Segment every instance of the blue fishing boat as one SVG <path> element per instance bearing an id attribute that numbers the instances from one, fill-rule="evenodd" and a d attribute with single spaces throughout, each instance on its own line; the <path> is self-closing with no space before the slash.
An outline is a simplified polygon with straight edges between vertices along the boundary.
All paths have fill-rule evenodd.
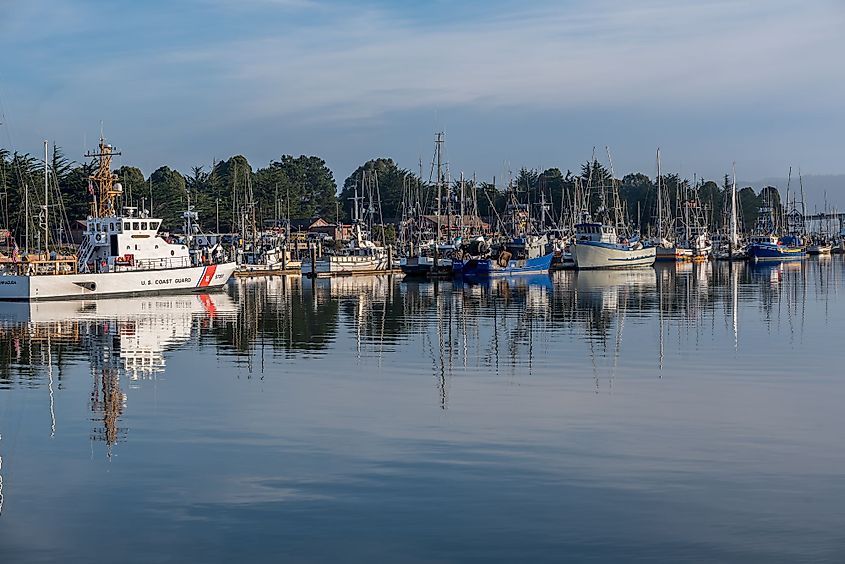
<path id="1" fill-rule="evenodd" d="M 765 191 L 763 204 L 759 210 L 757 221 L 747 251 L 749 259 L 756 261 L 777 261 L 802 259 L 806 256 L 806 252 L 797 233 L 798 229 L 797 223 L 804 219 L 792 217 L 801 215 L 795 210 L 788 215 L 787 220 L 789 224 L 788 228 L 791 234 L 781 237 L 777 236 L 776 211 L 771 202 L 772 195 L 769 191 Z"/>
<path id="2" fill-rule="evenodd" d="M 546 253 L 546 237 L 515 238 L 497 248 L 490 249 L 481 241 L 474 241 L 474 247 L 467 247 L 467 251 L 471 249 L 477 252 L 465 252 L 460 258 L 453 259 L 453 273 L 473 277 L 526 275 L 533 274 L 540 274 L 549 272 L 554 252 Z"/>
<path id="3" fill-rule="evenodd" d="M 773 234 L 766 235 L 757 235 L 752 237 L 747 252 L 750 259 L 757 261 L 765 261 L 772 260 L 774 261 L 803 259 L 806 255 L 806 250 L 800 246 L 800 242 L 795 236 L 787 236 L 780 238 Z"/>
<path id="4" fill-rule="evenodd" d="M 453 271 L 461 272 L 465 276 L 473 276 L 477 277 L 488 276 L 502 276 L 527 275 L 547 273 L 550 268 L 554 253 L 550 253 L 539 257 L 526 259 L 513 259 L 501 254 L 497 259 L 489 258 L 470 258 L 464 261 L 453 261 L 453 267 Z M 454 262 L 460 262 L 457 269 L 454 268 Z"/>

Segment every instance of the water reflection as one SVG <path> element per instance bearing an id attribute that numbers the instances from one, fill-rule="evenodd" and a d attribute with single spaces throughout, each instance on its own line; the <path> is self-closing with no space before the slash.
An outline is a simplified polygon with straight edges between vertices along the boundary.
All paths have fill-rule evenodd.
<path id="1" fill-rule="evenodd" d="M 92 535 L 82 530 L 86 515 L 106 515 L 97 534 L 115 541 L 114 560 L 133 554 L 162 559 L 161 552 L 145 553 L 148 537 L 164 538 L 182 560 L 235 559 L 245 537 L 258 553 L 300 559 L 323 547 L 328 560 L 342 556 L 326 547 L 372 550 L 376 560 L 401 560 L 404 554 L 384 552 L 383 530 L 413 542 L 438 537 L 444 528 L 482 541 L 458 547 L 476 560 L 492 560 L 499 547 L 513 561 L 559 537 L 562 522 L 573 535 L 554 545 L 556 557 L 570 549 L 598 560 L 615 560 L 593 552 L 609 529 L 644 559 L 676 561 L 704 549 L 709 560 L 762 561 L 789 548 L 780 535 L 794 517 L 804 523 L 838 516 L 842 454 L 831 436 L 841 425 L 841 387 L 835 370 L 835 339 L 844 329 L 837 308 L 845 261 L 836 258 L 792 264 L 695 263 L 619 272 L 571 272 L 470 283 L 405 281 L 391 276 L 306 280 L 295 276 L 236 281 L 224 293 L 87 302 L 0 305 L 0 403 L 4 417 L 0 442 L 0 553 L 13 542 L 22 546 L 49 522 L 76 556 L 90 549 Z M 449 560 L 450 553 L 419 542 L 420 560 Z M 668 528 L 682 548 L 664 557 Z M 271 521 L 281 525 L 268 534 L 263 525 Z M 711 522 L 729 525 L 713 534 Z"/>
<path id="2" fill-rule="evenodd" d="M 127 395 L 123 388 L 146 379 L 152 379 L 166 370 L 165 351 L 189 342 L 195 327 L 209 331 L 221 319 L 231 315 L 236 311 L 235 302 L 226 293 L 194 295 L 139 297 L 114 300 L 41 302 L 37 303 L 0 303 L 0 348 L 3 360 L 0 387 L 8 389 L 17 386 L 37 386 L 41 371 L 46 373 L 50 419 L 50 437 L 55 435 L 57 425 L 55 407 L 54 373 L 58 372 L 58 391 L 62 390 L 62 373 L 69 363 L 87 360 L 92 380 L 89 407 L 92 417 L 91 440 L 105 442 L 109 458 L 113 446 L 126 436 L 126 430 L 120 426 L 120 419 L 126 409 Z"/>
<path id="3" fill-rule="evenodd" d="M 651 355 L 660 374 L 667 359 L 667 348 L 684 351 L 726 330 L 735 353 L 742 349 L 743 302 L 753 305 L 769 332 L 784 332 L 791 343 L 802 339 L 808 290 L 824 304 L 826 317 L 841 276 L 841 262 L 834 259 L 768 265 L 733 263 L 690 263 L 624 271 L 558 272 L 551 276 L 500 278 L 474 283 L 445 281 L 421 282 L 383 276 L 309 280 L 294 276 L 240 280 L 222 294 L 95 301 L 0 305 L 0 387 L 38 386 L 44 366 L 52 414 L 56 391 L 62 390 L 62 372 L 67 363 L 87 358 L 92 372 L 91 411 L 103 417 L 103 436 L 108 444 L 119 440 L 116 422 L 125 408 L 124 386 L 166 372 L 165 350 L 194 341 L 199 346 L 209 345 L 252 373 L 264 374 L 271 359 L 351 354 L 356 363 L 369 359 L 405 370 L 419 370 L 424 362 L 434 377 L 441 407 L 447 408 L 449 380 L 455 372 L 477 371 L 514 378 L 532 375 L 538 355 L 545 362 L 561 339 L 585 343 L 584 352 L 595 366 L 610 360 L 605 367 L 611 380 L 626 341 L 633 338 L 632 346 Z M 645 321 L 656 317 L 656 329 Z"/>

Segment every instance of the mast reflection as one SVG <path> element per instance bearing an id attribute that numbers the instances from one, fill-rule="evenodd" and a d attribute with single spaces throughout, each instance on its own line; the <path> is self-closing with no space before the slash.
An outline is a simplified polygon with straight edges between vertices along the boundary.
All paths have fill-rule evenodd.
<path id="1" fill-rule="evenodd" d="M 31 378 L 35 374 L 27 372 L 39 364 L 45 368 L 49 396 L 51 437 L 56 431 L 54 368 L 61 370 L 69 360 L 88 358 L 92 382 L 89 404 L 92 420 L 91 440 L 105 442 L 109 459 L 113 446 L 126 437 L 126 429 L 121 427 L 120 420 L 126 409 L 128 399 L 125 387 L 146 379 L 153 379 L 165 369 L 164 351 L 189 341 L 197 320 L 206 327 L 221 315 L 235 313 L 235 304 L 227 294 L 159 296 L 90 301 L 62 301 L 0 304 L 0 341 L 7 352 L 4 370 L 9 371 L 13 360 Z M 34 362 L 37 354 L 41 362 Z"/>

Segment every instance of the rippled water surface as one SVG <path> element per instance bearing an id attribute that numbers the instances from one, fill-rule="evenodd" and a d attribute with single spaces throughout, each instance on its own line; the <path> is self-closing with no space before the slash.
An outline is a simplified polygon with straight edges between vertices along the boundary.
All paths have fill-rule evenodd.
<path id="1" fill-rule="evenodd" d="M 462 561 L 845 562 L 845 286 L 845 258 L 835 257 L 766 267 L 737 264 L 682 265 L 626 272 L 561 272 L 548 277 L 497 280 L 481 285 L 401 281 L 401 277 L 365 277 L 315 281 L 279 278 L 236 281 L 223 293 L 79 302 L 0 305 L 0 562 L 272 562 L 287 561 L 428 562 Z"/>

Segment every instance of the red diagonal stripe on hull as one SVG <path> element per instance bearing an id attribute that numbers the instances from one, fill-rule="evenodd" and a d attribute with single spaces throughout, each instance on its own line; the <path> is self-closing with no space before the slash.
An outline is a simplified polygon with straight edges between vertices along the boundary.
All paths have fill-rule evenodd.
<path id="1" fill-rule="evenodd" d="M 199 287 L 206 287 L 210 284 L 214 277 L 216 270 L 216 265 L 206 266 L 202 274 L 202 278 L 199 284 Z"/>

